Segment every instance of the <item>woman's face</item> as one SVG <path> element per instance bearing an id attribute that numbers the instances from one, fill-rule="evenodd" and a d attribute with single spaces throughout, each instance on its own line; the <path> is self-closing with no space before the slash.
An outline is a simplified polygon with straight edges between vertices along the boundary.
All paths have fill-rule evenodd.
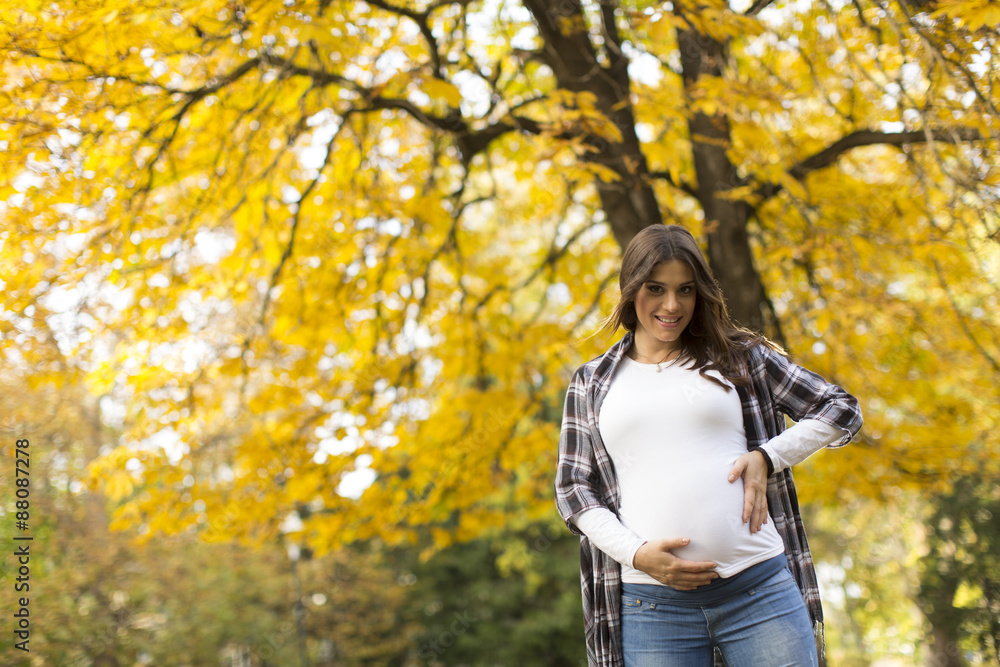
<path id="1" fill-rule="evenodd" d="M 642 284 L 635 298 L 635 305 L 638 321 L 636 336 L 639 345 L 645 348 L 644 354 L 675 349 L 679 346 L 680 336 L 692 319 L 696 303 L 695 277 L 692 268 L 685 262 L 675 259 L 655 264 L 649 279 Z"/>

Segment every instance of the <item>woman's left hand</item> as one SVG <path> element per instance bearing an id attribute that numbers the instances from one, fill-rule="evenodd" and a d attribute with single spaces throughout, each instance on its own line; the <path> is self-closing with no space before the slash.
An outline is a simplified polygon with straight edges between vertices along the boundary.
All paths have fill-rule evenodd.
<path id="1" fill-rule="evenodd" d="M 762 453 L 756 451 L 752 451 L 744 454 L 737 459 L 729 476 L 729 482 L 733 483 L 742 476 L 744 487 L 744 500 L 742 518 L 743 523 L 750 522 L 750 530 L 752 534 L 758 532 L 763 524 L 767 524 L 768 514 L 767 499 L 766 494 L 768 469 Z"/>

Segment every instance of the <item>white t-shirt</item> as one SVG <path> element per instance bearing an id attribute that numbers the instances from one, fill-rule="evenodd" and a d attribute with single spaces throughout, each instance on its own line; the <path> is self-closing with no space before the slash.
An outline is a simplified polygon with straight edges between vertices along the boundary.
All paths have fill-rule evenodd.
<path id="1" fill-rule="evenodd" d="M 737 458 L 747 452 L 741 402 L 735 388 L 728 391 L 677 361 L 664 366 L 659 373 L 655 364 L 642 364 L 625 356 L 618 366 L 597 418 L 601 437 L 614 464 L 621 492 L 620 518 L 623 525 L 642 540 L 688 537 L 690 544 L 672 551 L 677 557 L 694 561 L 714 561 L 719 576 L 728 577 L 784 551 L 783 544 L 772 522 L 765 523 L 759 532 L 751 534 L 749 524 L 742 521 L 744 494 L 742 478 L 730 483 L 727 478 Z M 632 567 L 631 560 L 621 566 L 623 582 L 660 584 L 645 573 Z"/>

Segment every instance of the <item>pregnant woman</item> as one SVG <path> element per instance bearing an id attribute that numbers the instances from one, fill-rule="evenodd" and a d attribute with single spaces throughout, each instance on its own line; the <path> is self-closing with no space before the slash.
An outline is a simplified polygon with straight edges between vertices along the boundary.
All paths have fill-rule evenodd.
<path id="1" fill-rule="evenodd" d="M 694 238 L 682 226 L 653 225 L 636 235 L 623 255 L 619 279 L 621 298 L 604 326 L 613 333 L 623 326 L 628 332 L 606 352 L 577 369 L 566 394 L 556 480 L 556 505 L 571 531 L 581 535 L 581 576 L 589 663 L 593 666 L 711 666 L 716 648 L 730 667 L 770 667 L 818 664 L 817 644 L 822 645 L 822 613 L 813 565 L 799 513 L 790 467 L 822 448 L 844 446 L 863 424 L 856 398 L 790 361 L 779 347 L 762 336 L 736 326 L 728 316 L 722 294 Z M 797 422 L 785 430 L 784 414 Z"/>

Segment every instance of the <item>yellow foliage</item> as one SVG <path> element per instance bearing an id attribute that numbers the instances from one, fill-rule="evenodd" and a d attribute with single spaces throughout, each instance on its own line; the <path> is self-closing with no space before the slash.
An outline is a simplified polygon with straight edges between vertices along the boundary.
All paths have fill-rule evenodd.
<path id="1" fill-rule="evenodd" d="M 861 441 L 812 461 L 802 472 L 802 496 L 821 501 L 849 493 L 881 498 L 888 488 L 940 488 L 957 472 L 997 469 L 1000 449 L 993 423 L 998 324 L 997 185 L 995 57 L 947 30 L 989 30 L 993 4 L 943 1 L 937 14 L 958 24 L 918 37 L 895 9 L 830 11 L 821 3 L 791 7 L 768 21 L 739 16 L 720 0 L 657 9 L 619 27 L 630 44 L 627 87 L 610 68 L 614 49 L 575 16 L 560 25 L 567 35 L 592 34 L 599 66 L 570 91 L 526 44 L 535 24 L 514 12 L 508 21 L 487 21 L 489 37 L 471 45 L 448 6 L 428 12 L 440 57 L 410 22 L 353 2 L 306 3 L 169 0 L 163 3 L 7 3 L 2 18 L 0 233 L 0 347 L 5 363 L 32 370 L 34 386 L 77 384 L 100 396 L 125 431 L 120 444 L 95 461 L 87 481 L 116 504 L 115 527 L 148 526 L 149 533 L 195 531 L 207 540 L 268 540 L 280 535 L 289 514 L 307 515 L 301 534 L 320 550 L 373 535 L 398 545 L 429 534 L 435 549 L 489 532 L 517 517 L 548 518 L 559 418 L 570 373 L 614 342 L 590 335 L 612 307 L 621 249 L 609 229 L 608 193 L 635 204 L 650 181 L 664 220 L 702 229 L 706 201 L 745 201 L 758 266 L 794 357 L 860 396 L 867 421 Z M 940 131 L 949 138 L 975 129 L 991 141 L 854 147 L 804 176 L 802 164 L 854 132 Z M 687 28 L 724 44 L 725 61 L 685 86 L 676 35 Z M 719 147 L 735 168 L 726 183 L 700 183 L 694 150 Z M 698 112 L 712 117 L 727 139 L 692 136 L 690 122 Z M 530 565 L 513 546 L 505 561 L 513 569 Z M 980 63 L 959 73 L 947 63 Z M 625 152 L 638 135 L 642 154 Z"/>
<path id="2" fill-rule="evenodd" d="M 428 78 L 422 82 L 422 90 L 433 99 L 439 99 L 445 101 L 448 106 L 457 108 L 462 100 L 462 95 L 457 86 L 447 81 L 435 78 Z"/>
<path id="3" fill-rule="evenodd" d="M 932 15 L 937 17 L 946 16 L 973 31 L 983 28 L 995 29 L 1000 23 L 1000 4 L 994 0 L 943 0 L 936 4 L 937 9 Z"/>

